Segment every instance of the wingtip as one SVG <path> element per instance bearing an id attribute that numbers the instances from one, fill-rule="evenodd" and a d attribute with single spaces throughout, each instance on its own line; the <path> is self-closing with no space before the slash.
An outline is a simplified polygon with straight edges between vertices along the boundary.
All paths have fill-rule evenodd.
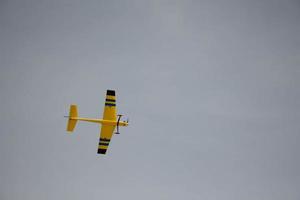
<path id="1" fill-rule="evenodd" d="M 115 96 L 115 90 L 107 90 L 107 95 L 114 96 Z"/>
<path id="2" fill-rule="evenodd" d="M 98 154 L 106 154 L 107 149 L 98 149 Z"/>

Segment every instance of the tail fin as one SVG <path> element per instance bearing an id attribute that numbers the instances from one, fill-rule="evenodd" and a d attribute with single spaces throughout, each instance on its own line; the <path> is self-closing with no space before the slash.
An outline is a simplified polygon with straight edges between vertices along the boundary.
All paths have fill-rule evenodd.
<path id="1" fill-rule="evenodd" d="M 70 108 L 69 117 L 67 127 L 67 131 L 68 131 L 72 132 L 74 129 L 76 125 L 77 121 L 76 117 L 77 118 L 78 117 L 77 106 L 75 105 L 71 105 Z"/>

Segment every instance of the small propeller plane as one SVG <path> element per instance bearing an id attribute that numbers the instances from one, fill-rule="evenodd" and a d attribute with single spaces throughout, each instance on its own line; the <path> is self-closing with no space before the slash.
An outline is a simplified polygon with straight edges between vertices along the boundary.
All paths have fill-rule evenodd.
<path id="1" fill-rule="evenodd" d="M 107 90 L 105 103 L 103 115 L 103 119 L 86 118 L 78 117 L 77 106 L 75 105 L 71 105 L 70 108 L 69 116 L 64 117 L 68 117 L 67 130 L 68 131 L 72 133 L 74 129 L 78 120 L 81 121 L 85 121 L 89 122 L 98 123 L 102 125 L 101 129 L 99 142 L 98 149 L 98 154 L 106 154 L 109 144 L 115 129 L 116 126 L 117 128 L 117 132 L 116 130 L 115 134 L 120 134 L 119 131 L 119 126 L 128 126 L 129 123 L 127 119 L 127 121 L 121 121 L 121 119 L 122 115 L 117 115 L 116 104 L 116 98 L 115 91 L 113 90 Z"/>

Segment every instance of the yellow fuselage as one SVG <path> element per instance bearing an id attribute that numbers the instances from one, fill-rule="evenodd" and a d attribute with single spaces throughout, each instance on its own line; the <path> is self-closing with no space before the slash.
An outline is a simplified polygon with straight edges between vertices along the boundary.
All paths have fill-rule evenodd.
<path id="1" fill-rule="evenodd" d="M 88 121 L 87 122 L 99 123 L 104 125 L 115 126 L 119 125 L 120 126 L 128 126 L 128 123 L 124 121 L 119 121 L 119 124 L 118 121 L 114 120 L 106 120 L 102 119 L 90 118 L 74 117 L 70 117 L 71 120 Z"/>

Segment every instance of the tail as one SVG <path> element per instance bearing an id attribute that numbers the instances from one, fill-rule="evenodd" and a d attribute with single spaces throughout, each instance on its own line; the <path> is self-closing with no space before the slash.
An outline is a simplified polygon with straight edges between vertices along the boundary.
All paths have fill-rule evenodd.
<path id="1" fill-rule="evenodd" d="M 77 121 L 78 114 L 77 109 L 77 105 L 71 105 L 70 108 L 69 116 L 67 117 L 69 117 L 67 127 L 67 131 L 72 132 L 74 129 L 76 125 Z"/>

